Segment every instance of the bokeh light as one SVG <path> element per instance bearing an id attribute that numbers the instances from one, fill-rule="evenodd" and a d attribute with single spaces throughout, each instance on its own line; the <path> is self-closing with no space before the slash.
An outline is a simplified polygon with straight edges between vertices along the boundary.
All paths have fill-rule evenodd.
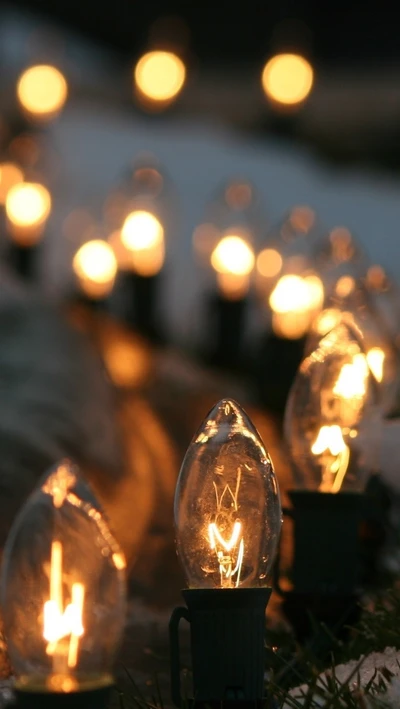
<path id="1" fill-rule="evenodd" d="M 182 89 L 185 82 L 186 74 L 186 69 L 182 60 L 172 52 L 166 51 L 151 51 L 142 56 L 136 65 L 134 72 L 135 85 L 140 94 L 151 103 L 165 105 L 171 103 L 178 95 Z"/>
<path id="2" fill-rule="evenodd" d="M 312 66 L 305 58 L 300 55 L 288 53 L 275 55 L 266 64 L 262 73 L 262 84 L 264 91 L 268 98 L 277 103 L 288 106 L 293 106 L 302 103 L 307 97 L 312 89 L 314 78 L 314 74 Z"/>
<path id="3" fill-rule="evenodd" d="M 9 229 L 15 241 L 21 245 L 26 246 L 33 245 L 40 237 L 42 233 L 46 222 L 51 210 L 51 196 L 48 190 L 42 185 L 38 183 L 31 183 L 28 182 L 15 184 L 8 192 L 5 204 L 5 208 Z"/>
<path id="4" fill-rule="evenodd" d="M 73 271 L 77 277 L 83 291 L 90 297 L 96 299 L 103 298 L 111 292 L 117 271 L 117 261 L 111 246 L 103 240 L 97 239 L 86 242 L 77 252 L 73 259 Z"/>
<path id="5" fill-rule="evenodd" d="M 130 268 L 141 276 L 149 276 L 154 275 L 159 272 L 163 265 L 165 256 L 164 235 L 164 230 L 162 225 L 158 218 L 150 212 L 143 210 L 137 210 L 130 213 L 126 218 L 121 230 L 121 240 L 122 244 L 130 253 Z"/>
<path id="6" fill-rule="evenodd" d="M 9 191 L 12 187 L 22 182 L 24 178 L 22 170 L 15 164 L 11 162 L 0 163 L 0 204 L 4 205 Z"/>
<path id="7" fill-rule="evenodd" d="M 337 282 L 335 287 L 335 291 L 336 295 L 340 298 L 345 298 L 349 296 L 355 289 L 356 285 L 355 279 L 351 276 L 346 275 L 339 278 Z"/>
<path id="8" fill-rule="evenodd" d="M 217 282 L 220 291 L 225 298 L 232 300 L 242 299 L 249 289 L 250 279 L 250 275 L 253 269 L 255 261 L 254 251 L 251 247 L 244 239 L 237 235 L 228 235 L 223 237 L 214 249 L 211 255 L 210 261 L 212 266 L 217 273 Z"/>
<path id="9" fill-rule="evenodd" d="M 257 272 L 264 278 L 272 278 L 278 275 L 281 270 L 283 261 L 282 262 L 282 257 L 276 249 L 270 248 L 264 248 L 258 255 L 256 265 Z"/>
<path id="10" fill-rule="evenodd" d="M 49 120 L 55 117 L 62 109 L 67 98 L 68 90 L 67 83 L 62 73 L 52 65 L 37 65 L 26 69 L 20 77 L 17 84 L 17 93 L 18 99 L 21 105 L 30 115 L 43 120 Z"/>

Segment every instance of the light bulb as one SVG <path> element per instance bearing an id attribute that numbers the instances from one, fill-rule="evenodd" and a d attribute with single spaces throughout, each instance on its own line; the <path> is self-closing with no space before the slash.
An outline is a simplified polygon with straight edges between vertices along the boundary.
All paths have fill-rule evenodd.
<path id="1" fill-rule="evenodd" d="M 305 58 L 300 55 L 291 53 L 274 55 L 265 65 L 262 74 L 262 86 L 267 97 L 275 103 L 285 106 L 295 106 L 303 103 L 306 99 L 311 91 L 314 80 L 314 74 L 312 66 Z"/>
<path id="2" fill-rule="evenodd" d="M 49 192 L 42 184 L 27 182 L 20 182 L 11 187 L 6 196 L 5 207 L 8 228 L 15 242 L 23 246 L 30 246 L 36 243 L 42 235 L 46 223 L 51 211 L 51 196 Z"/>
<path id="3" fill-rule="evenodd" d="M 28 114 L 36 119 L 43 121 L 47 121 L 52 119 L 59 114 L 63 107 L 67 98 L 68 88 L 65 78 L 61 72 L 53 66 L 49 65 L 37 65 L 28 68 L 23 72 L 18 81 L 17 88 L 17 94 L 19 102 Z"/>
<path id="4" fill-rule="evenodd" d="M 334 493 L 344 490 L 362 490 L 366 482 L 366 477 L 374 470 L 374 453 L 368 454 L 358 444 L 360 429 L 364 433 L 379 425 L 378 395 L 376 382 L 371 373 L 359 333 L 355 327 L 342 321 L 320 340 L 318 346 L 302 362 L 288 400 L 285 417 L 285 435 L 294 469 L 300 487 Z"/>
<path id="5" fill-rule="evenodd" d="M 253 250 L 246 240 L 236 234 L 226 234 L 218 243 L 212 253 L 210 261 L 213 268 L 217 274 L 217 281 L 218 287 L 222 295 L 231 300 L 236 300 L 245 296 L 249 288 L 250 282 L 250 275 L 253 269 L 255 260 Z"/>
<path id="6" fill-rule="evenodd" d="M 117 261 L 112 248 L 108 243 L 100 239 L 94 239 L 87 242 L 80 247 L 73 258 L 73 270 L 84 293 L 92 298 L 97 299 L 106 297 L 112 290 L 117 271 Z"/>
<path id="7" fill-rule="evenodd" d="M 125 612 L 125 558 L 114 538 L 93 494 L 73 464 L 65 459 L 43 480 L 37 490 L 31 495 L 14 523 L 5 547 L 1 579 L 1 593 L 4 625 L 10 658 L 16 677 L 16 688 L 26 693 L 52 692 L 61 694 L 99 689 L 112 684 L 112 666 L 123 629 Z"/>
<path id="8" fill-rule="evenodd" d="M 138 96 L 142 103 L 155 109 L 163 108 L 171 104 L 177 97 L 181 91 L 184 85 L 186 76 L 186 69 L 182 59 L 172 52 L 166 51 L 151 51 L 142 56 L 139 60 L 134 70 L 134 74 L 135 84 Z"/>
<path id="9" fill-rule="evenodd" d="M 233 588 L 266 586 L 279 539 L 281 523 L 281 510 L 278 484 L 271 460 L 258 433 L 241 407 L 232 400 L 222 400 L 213 408 L 192 440 L 183 462 L 176 489 L 174 510 L 178 553 L 190 588 Z"/>
<path id="10" fill-rule="evenodd" d="M 162 224 L 156 216 L 149 211 L 143 210 L 134 210 L 128 214 L 122 226 L 120 237 L 123 245 L 129 252 L 130 260 L 130 269 L 142 276 L 149 276 L 154 275 L 160 271 L 163 265 L 165 256 L 164 231 Z"/>

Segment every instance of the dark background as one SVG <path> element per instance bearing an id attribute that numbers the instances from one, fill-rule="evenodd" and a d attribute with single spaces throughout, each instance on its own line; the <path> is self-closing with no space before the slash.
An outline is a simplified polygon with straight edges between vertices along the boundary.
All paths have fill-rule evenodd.
<path id="1" fill-rule="evenodd" d="M 400 59 L 399 20 L 395 2 L 386 2 L 331 3 L 320 0 L 290 0 L 273 2 L 249 0 L 225 1 L 197 0 L 165 3 L 145 0 L 86 1 L 70 0 L 18 0 L 6 7 L 23 7 L 58 21 L 115 50 L 123 56 L 133 56 L 147 45 L 151 34 L 163 39 L 172 32 L 162 27 L 164 18 L 178 17 L 183 22 L 176 32 L 197 59 L 204 65 L 219 63 L 226 64 L 256 63 L 262 61 L 276 45 L 287 43 L 300 44 L 321 66 L 332 67 L 340 65 L 365 68 Z M 297 21 L 297 27 L 288 29 L 281 25 L 288 20 Z"/>

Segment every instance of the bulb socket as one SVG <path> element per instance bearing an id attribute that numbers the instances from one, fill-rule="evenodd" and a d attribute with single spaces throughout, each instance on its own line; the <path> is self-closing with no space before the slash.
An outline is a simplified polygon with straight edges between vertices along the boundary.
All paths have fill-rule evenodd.
<path id="1" fill-rule="evenodd" d="M 187 607 L 176 608 L 171 617 L 170 625 L 172 698 L 177 707 L 183 704 L 180 687 L 180 666 L 178 629 L 180 618 L 186 619 L 190 625 L 193 689 L 196 707 L 215 706 L 229 706 L 241 708 L 260 706 L 264 696 L 265 650 L 265 610 L 271 594 L 271 588 L 231 588 L 227 589 L 191 589 L 182 591 Z"/>
<path id="2" fill-rule="evenodd" d="M 112 690 L 112 686 L 66 693 L 56 692 L 37 692 L 20 690 L 20 689 L 15 690 L 15 703 L 13 706 L 17 709 L 105 709 L 109 704 Z"/>

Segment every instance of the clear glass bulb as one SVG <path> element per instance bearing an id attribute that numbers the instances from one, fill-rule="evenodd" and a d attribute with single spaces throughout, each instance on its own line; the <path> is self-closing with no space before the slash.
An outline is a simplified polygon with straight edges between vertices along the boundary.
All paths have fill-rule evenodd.
<path id="1" fill-rule="evenodd" d="M 364 488 L 368 475 L 374 470 L 376 450 L 372 448 L 380 422 L 378 402 L 377 383 L 370 371 L 359 332 L 351 325 L 343 321 L 321 340 L 316 349 L 303 360 L 289 395 L 285 416 L 285 436 L 294 470 L 295 477 L 298 487 L 334 493 L 344 490 L 360 490 Z M 365 446 L 366 440 L 370 445 Z"/>
<path id="2" fill-rule="evenodd" d="M 72 692 L 112 685 L 112 666 L 124 625 L 126 596 L 125 583 L 125 558 L 113 536 L 94 496 L 74 465 L 65 459 L 42 482 L 40 486 L 30 497 L 14 523 L 5 547 L 1 579 L 1 595 L 4 625 L 10 659 L 16 675 L 17 688 L 26 691 Z"/>
<path id="3" fill-rule="evenodd" d="M 278 483 L 271 460 L 258 433 L 241 407 L 232 400 L 221 400 L 211 411 L 192 440 L 183 462 L 176 489 L 174 510 L 178 553 L 190 588 L 229 588 L 266 586 L 278 543 L 281 525 L 281 510 Z"/>

